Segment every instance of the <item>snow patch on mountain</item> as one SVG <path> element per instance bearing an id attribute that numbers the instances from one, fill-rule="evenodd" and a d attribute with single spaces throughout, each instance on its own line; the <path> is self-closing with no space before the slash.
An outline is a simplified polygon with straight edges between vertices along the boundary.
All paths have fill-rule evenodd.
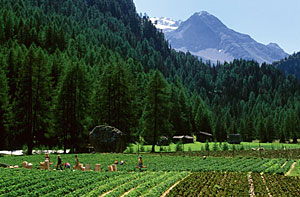
<path id="1" fill-rule="evenodd" d="M 169 32 L 177 29 L 181 23 L 181 21 L 175 21 L 166 17 L 153 17 L 149 19 L 151 20 L 150 21 L 154 24 L 156 28 L 162 30 L 164 32 Z"/>

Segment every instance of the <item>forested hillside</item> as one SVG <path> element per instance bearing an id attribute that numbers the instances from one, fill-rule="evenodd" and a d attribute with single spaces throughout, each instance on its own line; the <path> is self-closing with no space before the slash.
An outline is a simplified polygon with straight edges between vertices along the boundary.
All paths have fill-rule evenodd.
<path id="1" fill-rule="evenodd" d="M 277 62 L 274 62 L 273 65 L 284 73 L 284 74 L 288 75 L 292 75 L 296 76 L 300 81 L 300 52 L 296 53 L 293 53 L 295 54 L 289 56 L 289 57 Z"/>
<path id="2" fill-rule="evenodd" d="M 115 126 L 126 134 L 124 140 L 128 143 L 143 139 L 148 143 L 154 145 L 160 136 L 171 136 L 175 134 L 189 134 L 201 131 L 213 133 L 216 140 L 224 142 L 228 133 L 241 133 L 245 141 L 256 139 L 266 142 L 276 139 L 284 140 L 299 137 L 300 89 L 297 79 L 290 76 L 286 77 L 271 65 L 263 64 L 260 68 L 257 62 L 238 60 L 222 65 L 213 65 L 203 62 L 190 54 L 179 53 L 171 49 L 163 34 L 154 27 L 147 17 L 138 16 L 132 0 L 0 0 L 0 144 L 0 148 L 15 149 L 27 145 L 30 154 L 33 147 L 43 146 L 73 148 L 88 141 L 88 134 L 94 126 L 102 124 Z"/>

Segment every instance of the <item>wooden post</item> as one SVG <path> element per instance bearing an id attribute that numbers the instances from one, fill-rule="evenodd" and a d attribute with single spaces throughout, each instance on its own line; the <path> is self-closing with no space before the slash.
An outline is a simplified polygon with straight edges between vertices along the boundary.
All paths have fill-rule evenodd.
<path id="1" fill-rule="evenodd" d="M 91 170 L 91 165 L 90 164 L 86 164 L 85 167 L 85 169 L 86 171 Z"/>
<path id="2" fill-rule="evenodd" d="M 95 171 L 97 172 L 101 172 L 101 164 L 95 164 Z"/>

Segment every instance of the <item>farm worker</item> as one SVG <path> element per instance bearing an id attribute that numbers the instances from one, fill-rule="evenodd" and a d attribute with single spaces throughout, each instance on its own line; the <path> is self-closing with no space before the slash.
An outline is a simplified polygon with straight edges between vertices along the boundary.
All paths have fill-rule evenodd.
<path id="1" fill-rule="evenodd" d="M 138 163 L 138 167 L 141 172 L 143 170 L 141 170 L 143 166 L 142 158 L 143 157 L 139 156 Z"/>
<path id="2" fill-rule="evenodd" d="M 126 163 L 122 160 L 120 163 L 120 165 L 124 165 Z"/>
<path id="3" fill-rule="evenodd" d="M 70 163 L 65 163 L 64 166 L 64 168 L 70 168 Z"/>
<path id="4" fill-rule="evenodd" d="M 48 154 L 49 153 L 45 153 L 45 161 L 48 160 L 50 164 L 50 158 Z"/>
<path id="5" fill-rule="evenodd" d="M 79 161 L 77 155 L 75 155 L 75 169 L 79 167 Z"/>
<path id="6" fill-rule="evenodd" d="M 62 160 L 59 154 L 58 156 L 58 160 L 56 168 L 57 171 L 59 166 L 61 170 L 63 170 L 62 167 Z"/>
<path id="7" fill-rule="evenodd" d="M 114 164 L 118 165 L 118 161 L 117 159 L 114 163 Z"/>

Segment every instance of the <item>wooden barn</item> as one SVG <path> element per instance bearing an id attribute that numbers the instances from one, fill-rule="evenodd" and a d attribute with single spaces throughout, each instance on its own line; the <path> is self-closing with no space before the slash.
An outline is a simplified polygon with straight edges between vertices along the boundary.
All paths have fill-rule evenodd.
<path id="1" fill-rule="evenodd" d="M 190 143 L 194 143 L 194 138 L 191 136 L 185 135 L 181 135 L 183 136 L 173 136 L 173 142 L 176 143 L 181 140 L 182 140 L 183 144 Z"/>
<path id="2" fill-rule="evenodd" d="M 242 138 L 240 134 L 229 134 L 228 139 L 227 138 L 228 143 L 233 144 L 240 144 L 242 142 Z"/>
<path id="3" fill-rule="evenodd" d="M 200 142 L 205 142 L 207 141 L 212 142 L 213 140 L 213 135 L 209 133 L 205 132 L 201 132 L 201 131 L 197 133 L 196 132 L 197 141 Z"/>

